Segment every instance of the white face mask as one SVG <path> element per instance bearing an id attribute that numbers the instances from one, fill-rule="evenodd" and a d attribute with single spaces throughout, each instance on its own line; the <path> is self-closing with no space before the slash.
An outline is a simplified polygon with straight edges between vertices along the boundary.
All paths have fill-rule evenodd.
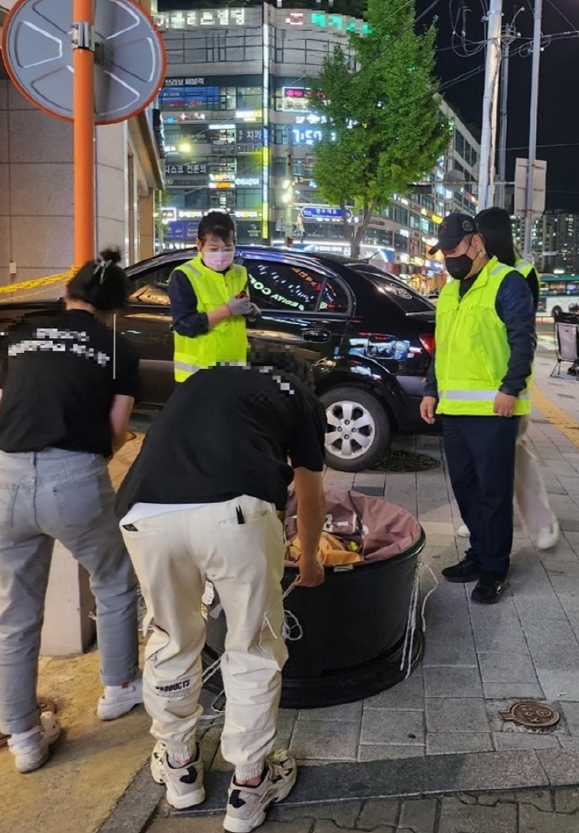
<path id="1" fill-rule="evenodd" d="M 202 252 L 202 258 L 206 266 L 214 271 L 221 272 L 226 271 L 233 263 L 235 254 L 234 251 L 218 251 L 214 252 Z"/>

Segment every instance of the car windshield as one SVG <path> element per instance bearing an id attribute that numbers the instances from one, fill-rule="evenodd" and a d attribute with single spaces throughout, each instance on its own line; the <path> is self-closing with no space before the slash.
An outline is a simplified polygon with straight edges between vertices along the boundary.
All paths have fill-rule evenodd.
<path id="1" fill-rule="evenodd" d="M 362 275 L 376 286 L 379 291 L 385 294 L 406 313 L 434 312 L 434 306 L 432 302 L 401 281 L 392 276 L 387 275 L 364 264 L 350 262 L 349 267 L 357 273 Z"/>

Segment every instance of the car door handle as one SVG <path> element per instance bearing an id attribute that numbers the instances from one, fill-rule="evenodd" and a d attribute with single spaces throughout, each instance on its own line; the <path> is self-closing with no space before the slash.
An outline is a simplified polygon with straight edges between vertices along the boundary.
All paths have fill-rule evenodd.
<path id="1" fill-rule="evenodd" d="M 322 343 L 330 341 L 331 334 L 328 330 L 324 329 L 307 329 L 309 330 L 304 330 L 302 334 L 305 341 L 308 341 Z"/>

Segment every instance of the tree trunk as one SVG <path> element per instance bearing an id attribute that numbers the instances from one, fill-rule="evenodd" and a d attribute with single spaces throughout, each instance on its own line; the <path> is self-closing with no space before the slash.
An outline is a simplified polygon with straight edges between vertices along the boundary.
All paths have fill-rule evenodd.
<path id="1" fill-rule="evenodd" d="M 362 213 L 362 218 L 355 228 L 355 232 L 351 240 L 351 257 L 358 259 L 360 256 L 360 251 L 362 242 L 366 231 L 369 225 L 372 215 L 372 206 L 365 206 Z"/>
<path id="2" fill-rule="evenodd" d="M 342 219 L 343 231 L 345 240 L 349 242 L 352 247 L 353 233 L 352 224 L 348 221 L 346 203 L 341 201 L 340 206 L 342 214 Z"/>

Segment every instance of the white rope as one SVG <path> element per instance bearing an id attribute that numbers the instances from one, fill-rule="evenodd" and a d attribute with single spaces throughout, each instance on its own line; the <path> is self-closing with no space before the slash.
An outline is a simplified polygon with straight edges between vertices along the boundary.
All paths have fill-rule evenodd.
<path id="1" fill-rule="evenodd" d="M 291 611 L 284 609 L 284 622 L 282 630 L 282 640 L 294 642 L 303 638 L 303 629 L 296 615 Z M 202 688 L 211 678 L 216 675 L 220 668 L 221 656 L 206 668 L 202 676 Z M 215 709 L 214 704 L 225 691 L 220 691 L 211 707 L 215 714 L 201 717 L 207 722 L 214 721 L 220 719 L 225 714 L 224 710 Z M 282 595 L 283 602 L 293 591 L 296 586 L 295 580 Z M 278 638 L 266 615 L 265 621 L 273 636 Z"/>
<path id="2" fill-rule="evenodd" d="M 439 581 L 430 566 L 425 564 L 419 559 L 416 566 L 416 570 L 413 585 L 404 643 L 400 668 L 402 671 L 406 670 L 404 679 L 408 678 L 412 670 L 412 656 L 416 631 L 419 600 L 420 598 L 421 580 L 420 573 L 421 567 L 425 567 L 430 573 L 434 580 L 435 584 L 426 595 L 423 600 L 420 612 L 423 631 L 426 631 L 426 622 L 425 613 L 428 600 L 438 587 Z"/>

